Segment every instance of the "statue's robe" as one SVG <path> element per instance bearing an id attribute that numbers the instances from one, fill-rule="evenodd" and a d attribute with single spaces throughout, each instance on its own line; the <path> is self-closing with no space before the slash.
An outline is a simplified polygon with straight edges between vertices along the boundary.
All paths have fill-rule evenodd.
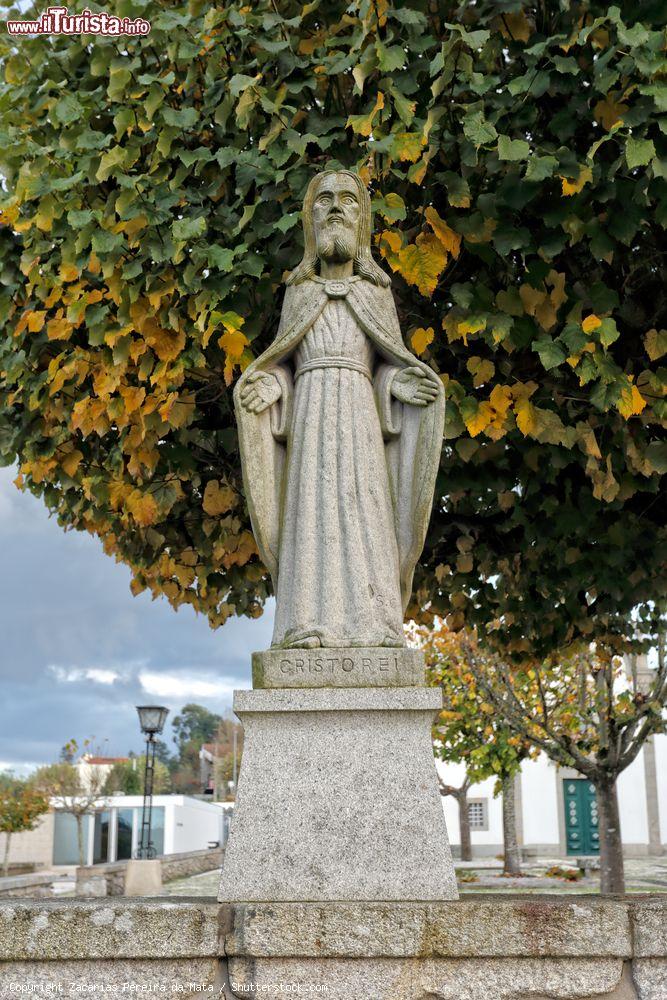
<path id="1" fill-rule="evenodd" d="M 411 594 L 414 569 L 422 550 L 431 509 L 443 435 L 445 392 L 438 376 L 404 347 L 391 291 L 356 277 L 341 280 L 314 278 L 287 288 L 278 333 L 272 345 L 245 370 L 236 387 L 235 400 L 246 494 L 258 551 L 272 576 L 277 599 L 274 645 L 289 646 L 315 635 L 323 646 L 403 645 L 402 618 Z M 439 391 L 434 401 L 425 407 L 402 404 L 391 395 L 391 383 L 398 370 L 408 367 L 419 367 Z M 269 371 L 280 381 L 281 399 L 258 415 L 245 410 L 239 399 L 251 373 Z"/>

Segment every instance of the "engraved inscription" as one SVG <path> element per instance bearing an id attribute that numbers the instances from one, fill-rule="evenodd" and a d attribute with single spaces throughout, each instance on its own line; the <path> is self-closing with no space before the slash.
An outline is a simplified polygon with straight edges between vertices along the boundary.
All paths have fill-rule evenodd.
<path id="1" fill-rule="evenodd" d="M 280 658 L 279 665 L 280 672 L 287 676 L 318 674 L 358 673 L 371 675 L 393 671 L 397 672 L 399 668 L 399 659 L 397 655 L 384 656 L 377 658 L 366 656 L 355 658 L 349 655 L 339 656 L 302 655 L 284 655 Z"/>

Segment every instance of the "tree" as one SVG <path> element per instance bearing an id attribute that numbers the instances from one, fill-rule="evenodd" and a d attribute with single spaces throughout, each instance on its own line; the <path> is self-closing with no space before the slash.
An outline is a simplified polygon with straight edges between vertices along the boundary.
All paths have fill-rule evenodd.
<path id="1" fill-rule="evenodd" d="M 6 835 L 2 870 L 4 877 L 8 876 L 11 836 L 15 833 L 33 830 L 41 817 L 49 808 L 48 800 L 36 791 L 26 782 L 8 775 L 7 780 L 0 782 L 0 832 Z"/>
<path id="2" fill-rule="evenodd" d="M 227 796 L 228 782 L 237 781 L 243 752 L 243 726 L 233 718 L 221 718 L 215 740 L 215 774 L 214 781 L 217 797 L 223 799 Z M 234 798 L 237 790 L 234 786 Z"/>
<path id="3" fill-rule="evenodd" d="M 473 783 L 467 771 L 461 786 L 452 786 L 444 782 L 438 774 L 439 789 L 442 796 L 451 796 L 456 800 L 458 808 L 461 860 L 467 862 L 472 861 L 472 846 L 469 811 L 468 792 Z"/>
<path id="4" fill-rule="evenodd" d="M 442 373 L 448 396 L 448 417 L 434 517 L 415 583 L 412 613 L 447 615 L 451 625 L 475 624 L 511 656 L 543 655 L 581 636 L 620 644 L 631 607 L 643 610 L 666 593 L 664 506 L 656 502 L 667 461 L 663 357 L 667 348 L 667 257 L 663 251 L 667 203 L 663 18 L 658 4 L 579 4 L 408 2 L 265 0 L 169 6 L 146 0 L 140 11 L 152 23 L 149 37 L 124 37 L 122 47 L 90 45 L 88 37 L 2 38 L 0 170 L 3 175 L 0 314 L 8 332 L 0 347 L 0 453 L 4 462 L 20 462 L 19 485 L 40 496 L 62 524 L 99 535 L 106 552 L 131 566 L 135 593 L 147 588 L 177 606 L 188 602 L 220 626 L 230 614 L 259 615 L 272 585 L 256 554 L 244 499 L 231 395 L 233 379 L 275 336 L 283 275 L 301 259 L 297 210 L 311 172 L 325 165 L 356 168 L 372 188 L 378 256 L 391 273 L 402 327 L 411 347 Z"/>
<path id="5" fill-rule="evenodd" d="M 618 776 L 635 760 L 649 736 L 667 729 L 664 710 L 667 699 L 667 660 L 661 635 L 657 670 L 647 689 L 642 689 L 635 674 L 629 679 L 621 659 L 602 646 L 586 647 L 517 670 L 499 662 L 495 671 L 490 675 L 477 646 L 467 638 L 460 641 L 471 673 L 493 710 L 519 739 L 529 741 L 561 766 L 574 767 L 595 786 L 598 804 L 600 845 L 601 893 L 624 893 L 624 868 L 617 786 Z M 539 694 L 537 701 L 532 695 L 536 686 Z"/>
<path id="6" fill-rule="evenodd" d="M 121 792 L 127 795 L 143 795 L 144 791 L 145 767 L 146 759 L 145 754 L 126 762 L 116 762 L 106 776 L 103 788 L 105 794 L 112 795 Z M 171 787 L 171 778 L 167 765 L 156 757 L 154 769 L 153 792 L 157 794 L 168 792 Z"/>
<path id="7" fill-rule="evenodd" d="M 31 786 L 41 794 L 51 799 L 55 807 L 74 816 L 77 824 L 77 841 L 80 866 L 84 866 L 86 862 L 83 829 L 84 817 L 105 802 L 105 791 L 106 773 L 100 768 L 91 768 L 83 779 L 80 770 L 73 764 L 66 762 L 60 762 L 38 768 L 31 780 Z"/>
<path id="8" fill-rule="evenodd" d="M 461 832 L 462 858 L 464 841 L 470 851 L 467 792 L 470 785 L 493 776 L 496 780 L 495 795 L 502 792 L 503 814 L 504 873 L 508 875 L 521 874 L 521 860 L 516 831 L 515 800 L 515 778 L 525 758 L 537 755 L 532 741 L 524 734 L 518 734 L 496 711 L 487 694 L 500 660 L 496 653 L 481 650 L 472 633 L 450 631 L 441 621 L 432 629 L 415 629 L 411 635 L 426 652 L 428 682 L 443 689 L 443 707 L 433 727 L 434 752 L 444 762 L 464 762 L 466 769 L 466 779 L 459 789 L 440 783 L 441 793 L 453 795 L 458 801 Z M 475 650 L 477 671 L 473 672 L 470 666 L 470 648 Z M 522 689 L 525 695 L 536 690 L 534 685 L 528 684 Z"/>
<path id="9" fill-rule="evenodd" d="M 174 739 L 181 754 L 188 743 L 197 744 L 197 751 L 203 742 L 211 742 L 215 739 L 218 728 L 222 720 L 220 716 L 195 703 L 189 703 L 184 706 L 179 714 L 173 720 L 172 725 L 174 732 Z"/>

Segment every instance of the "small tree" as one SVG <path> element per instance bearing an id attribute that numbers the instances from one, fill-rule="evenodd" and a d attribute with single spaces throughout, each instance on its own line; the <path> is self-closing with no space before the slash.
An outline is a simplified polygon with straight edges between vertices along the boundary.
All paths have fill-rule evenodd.
<path id="1" fill-rule="evenodd" d="M 11 836 L 15 833 L 33 830 L 41 816 L 49 810 L 49 803 L 47 799 L 27 783 L 8 775 L 7 780 L 0 783 L 0 831 L 6 835 L 2 872 L 4 877 L 8 876 Z"/>
<path id="2" fill-rule="evenodd" d="M 105 799 L 104 788 L 107 776 L 101 769 L 91 768 L 83 781 L 79 768 L 70 763 L 61 762 L 38 768 L 31 782 L 33 787 L 42 794 L 49 797 L 57 808 L 74 816 L 77 824 L 77 837 L 79 861 L 80 866 L 85 865 L 85 852 L 83 832 L 84 817 L 98 805 L 104 804 Z"/>
<path id="3" fill-rule="evenodd" d="M 146 759 L 145 754 L 126 762 L 117 762 L 107 774 L 103 789 L 105 793 L 111 795 L 121 793 L 128 795 L 142 795 L 144 791 L 145 767 Z M 154 767 L 153 792 L 157 794 L 169 791 L 171 786 L 171 778 L 167 766 L 161 761 L 156 759 Z"/>
<path id="4" fill-rule="evenodd" d="M 508 875 L 520 875 L 521 865 L 516 830 L 514 779 L 525 758 L 536 753 L 531 740 L 515 732 L 495 710 L 477 676 L 470 668 L 468 660 L 468 647 L 474 644 L 479 670 L 484 669 L 486 679 L 491 679 L 497 666 L 497 655 L 480 650 L 472 633 L 451 632 L 442 621 L 433 630 L 417 629 L 414 636 L 426 652 L 429 682 L 441 687 L 444 695 L 444 707 L 433 728 L 434 752 L 442 761 L 465 762 L 467 778 L 459 789 L 440 783 L 441 794 L 452 794 L 458 801 L 461 832 L 462 856 L 465 842 L 467 853 L 470 849 L 467 793 L 471 784 L 493 776 L 496 780 L 495 795 L 502 791 L 503 801 L 504 872 Z"/>
<path id="5" fill-rule="evenodd" d="M 617 789 L 618 776 L 636 759 L 648 737 L 666 729 L 664 709 L 667 698 L 667 666 L 662 640 L 659 644 L 658 667 L 646 690 L 641 690 L 636 674 L 628 679 L 621 659 L 602 646 L 581 647 L 564 656 L 513 670 L 499 661 L 493 676 L 489 675 L 485 658 L 468 635 L 460 640 L 470 671 L 497 717 L 521 740 L 529 741 L 542 750 L 557 764 L 575 768 L 595 786 L 598 803 L 600 847 L 601 889 L 602 894 L 622 893 L 625 889 L 623 855 Z M 525 696 L 536 688 L 539 698 Z"/>

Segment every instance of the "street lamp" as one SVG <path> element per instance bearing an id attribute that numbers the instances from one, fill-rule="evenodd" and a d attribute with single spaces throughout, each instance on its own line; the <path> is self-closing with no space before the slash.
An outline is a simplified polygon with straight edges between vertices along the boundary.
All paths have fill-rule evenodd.
<path id="1" fill-rule="evenodd" d="M 139 846 L 136 855 L 140 859 L 153 859 L 156 854 L 151 838 L 152 804 L 156 744 L 155 736 L 162 732 L 169 710 L 161 706 L 137 706 L 141 730 L 146 736 L 145 772 L 142 817 Z"/>

